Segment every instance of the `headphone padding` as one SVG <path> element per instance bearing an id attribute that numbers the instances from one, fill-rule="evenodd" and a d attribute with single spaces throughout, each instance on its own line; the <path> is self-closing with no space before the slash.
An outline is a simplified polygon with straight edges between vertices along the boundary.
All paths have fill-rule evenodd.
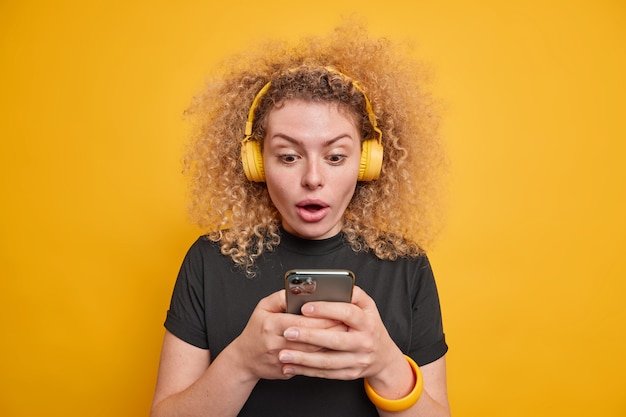
<path id="1" fill-rule="evenodd" d="M 241 146 L 241 156 L 243 164 L 243 169 L 248 180 L 256 182 L 264 182 L 265 178 L 261 148 L 261 144 L 257 141 L 251 140 L 243 142 Z"/>
<path id="2" fill-rule="evenodd" d="M 370 181 L 378 179 L 382 168 L 383 156 L 383 148 L 377 139 L 369 139 L 362 142 L 362 147 L 358 181 Z"/>

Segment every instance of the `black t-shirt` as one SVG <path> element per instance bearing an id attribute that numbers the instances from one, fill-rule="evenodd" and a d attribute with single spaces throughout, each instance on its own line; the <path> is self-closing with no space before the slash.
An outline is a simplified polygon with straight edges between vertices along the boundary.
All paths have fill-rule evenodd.
<path id="1" fill-rule="evenodd" d="M 218 244 L 201 237 L 193 244 L 183 262 L 174 290 L 164 326 L 175 336 L 197 347 L 210 350 L 213 359 L 243 331 L 249 318 L 260 299 L 284 287 L 284 273 L 290 269 L 349 269 L 355 273 L 357 286 L 361 287 L 375 302 L 389 334 L 402 352 L 410 356 L 421 366 L 441 358 L 448 351 L 443 332 L 439 300 L 433 274 L 427 257 L 403 258 L 393 261 L 379 259 L 369 252 L 355 252 L 344 240 L 342 234 L 323 240 L 303 240 L 282 231 L 280 245 L 272 252 L 267 251 L 256 261 L 257 275 L 251 279 L 235 266 L 230 258 L 221 254 Z M 377 412 L 364 393 L 362 379 L 353 381 L 338 381 L 298 376 L 286 381 L 259 380 L 239 416 L 325 416 L 378 416 Z"/>

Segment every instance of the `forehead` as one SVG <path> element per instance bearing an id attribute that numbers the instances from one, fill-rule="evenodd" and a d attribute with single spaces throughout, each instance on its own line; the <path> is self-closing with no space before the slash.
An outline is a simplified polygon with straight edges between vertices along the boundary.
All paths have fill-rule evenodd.
<path id="1" fill-rule="evenodd" d="M 270 129 L 280 126 L 298 128 L 314 127 L 318 129 L 323 126 L 328 125 L 332 125 L 338 128 L 357 128 L 356 117 L 349 109 L 337 102 L 313 101 L 297 99 L 288 99 L 278 104 L 269 111 L 267 119 L 267 127 Z"/>

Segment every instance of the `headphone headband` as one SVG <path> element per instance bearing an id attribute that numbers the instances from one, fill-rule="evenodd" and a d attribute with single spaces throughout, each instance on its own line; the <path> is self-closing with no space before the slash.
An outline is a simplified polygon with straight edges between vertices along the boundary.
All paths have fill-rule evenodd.
<path id="1" fill-rule="evenodd" d="M 271 81 L 266 83 L 262 88 L 257 94 L 254 99 L 252 103 L 249 111 L 245 129 L 245 137 L 244 141 L 247 141 L 252 135 L 252 131 L 254 119 L 254 114 L 259 105 L 259 103 L 262 98 L 267 92 L 271 85 Z"/>

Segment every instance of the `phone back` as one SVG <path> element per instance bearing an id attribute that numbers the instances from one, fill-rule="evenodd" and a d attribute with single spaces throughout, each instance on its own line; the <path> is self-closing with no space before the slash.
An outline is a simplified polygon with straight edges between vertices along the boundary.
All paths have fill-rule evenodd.
<path id="1" fill-rule="evenodd" d="M 354 274 L 350 270 L 322 269 L 307 269 L 305 270 L 290 270 L 285 275 L 285 284 L 287 303 L 287 312 L 294 314 L 301 314 L 301 307 L 306 303 L 312 301 L 325 301 L 350 302 L 352 297 L 352 292 L 355 280 Z"/>

